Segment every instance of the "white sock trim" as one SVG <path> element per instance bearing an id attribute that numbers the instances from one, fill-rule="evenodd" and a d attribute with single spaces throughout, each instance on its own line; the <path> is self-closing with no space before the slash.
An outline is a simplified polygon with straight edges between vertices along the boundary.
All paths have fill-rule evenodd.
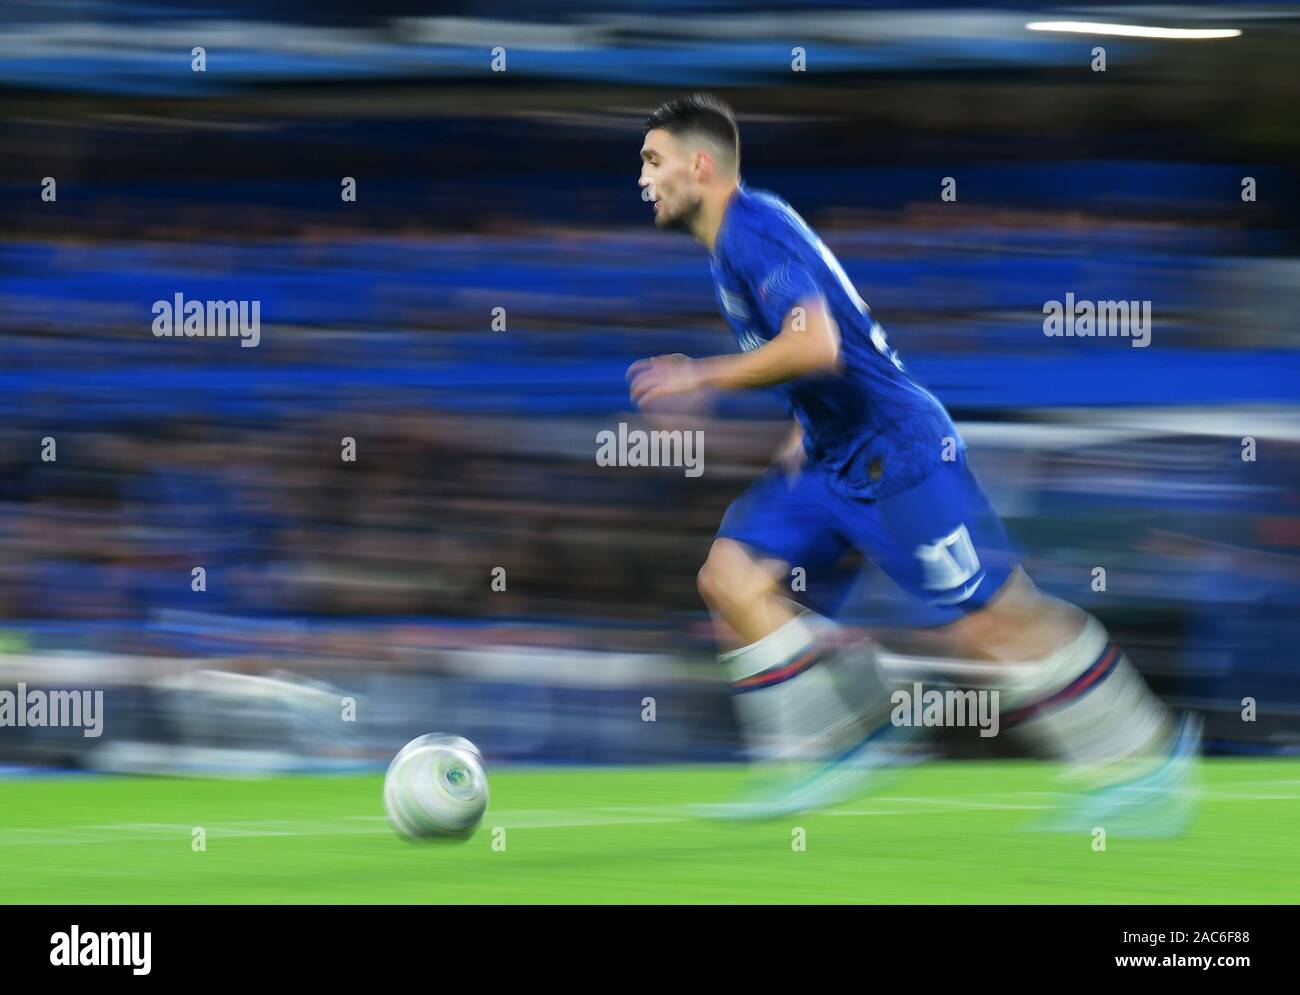
<path id="1" fill-rule="evenodd" d="M 1004 695 L 1003 707 L 1017 707 L 1047 697 L 1071 683 L 1096 661 L 1106 647 L 1109 637 L 1106 629 L 1094 615 L 1087 614 L 1084 628 L 1074 640 L 1032 667 L 1018 667 L 1009 672 L 1009 679 Z"/>
<path id="2" fill-rule="evenodd" d="M 721 654 L 719 658 L 729 682 L 735 683 L 790 660 L 806 648 L 813 640 L 816 632 L 803 615 L 792 619 L 758 641 L 736 650 Z"/>

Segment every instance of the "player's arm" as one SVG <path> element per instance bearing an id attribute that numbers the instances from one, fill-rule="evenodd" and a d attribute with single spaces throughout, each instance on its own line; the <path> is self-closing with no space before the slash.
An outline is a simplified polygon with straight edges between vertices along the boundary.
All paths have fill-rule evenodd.
<path id="1" fill-rule="evenodd" d="M 833 372 L 838 369 L 840 350 L 839 330 L 821 297 L 803 299 L 785 316 L 780 333 L 764 346 L 751 352 L 715 357 L 699 360 L 701 380 L 705 386 L 731 390 L 770 386 L 814 374 Z"/>
<path id="2" fill-rule="evenodd" d="M 805 297 L 785 315 L 780 333 L 763 346 L 751 352 L 693 360 L 681 355 L 665 356 L 639 361 L 630 368 L 631 394 L 635 403 L 644 404 L 661 397 L 707 388 L 734 390 L 769 386 L 815 374 L 833 372 L 839 368 L 840 342 L 838 329 L 822 297 Z"/>

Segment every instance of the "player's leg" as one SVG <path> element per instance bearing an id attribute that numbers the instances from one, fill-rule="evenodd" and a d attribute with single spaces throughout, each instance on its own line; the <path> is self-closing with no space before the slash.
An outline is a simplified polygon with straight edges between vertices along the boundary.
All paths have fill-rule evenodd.
<path id="1" fill-rule="evenodd" d="M 700 591 L 713 616 L 725 651 L 719 657 L 732 688 L 738 719 L 752 759 L 767 766 L 811 761 L 793 772 L 782 768 L 776 781 L 764 779 L 748 801 L 714 809 L 709 814 L 738 817 L 773 816 L 832 801 L 847 786 L 851 771 L 865 771 L 872 761 L 866 745 L 888 717 L 887 695 L 870 640 L 847 639 L 830 621 L 786 598 L 792 563 L 803 570 L 811 588 L 835 585 L 834 571 L 847 546 L 831 527 L 824 484 L 808 470 L 792 482 L 778 472 L 764 476 L 730 508 L 698 579 Z"/>
<path id="2" fill-rule="evenodd" d="M 752 757 L 757 760 L 817 758 L 852 745 L 863 708 L 863 679 L 875 674 L 873 645 L 866 639 L 846 640 L 826 618 L 785 597 L 791 561 L 759 551 L 740 540 L 722 537 L 716 539 L 698 579 L 700 592 L 713 617 L 722 651 L 719 658 L 732 690 L 739 721 Z M 830 562 L 788 554 L 814 571 L 831 571 Z"/>
<path id="3" fill-rule="evenodd" d="M 1015 730 L 1043 752 L 1100 769 L 1147 752 L 1173 734 L 1174 720 L 1095 617 L 1038 589 L 1023 570 L 1017 569 L 988 604 L 946 627 L 940 634 L 958 656 L 977 656 L 1010 665 L 1000 682 L 1003 730 Z"/>
<path id="4" fill-rule="evenodd" d="M 790 565 L 777 556 L 766 556 L 737 540 L 719 537 L 715 539 L 708 556 L 697 576 L 698 590 L 714 621 L 718 643 L 733 651 L 757 643 L 785 626 L 803 612 L 803 608 L 783 597 L 783 582 L 790 572 Z"/>
<path id="5" fill-rule="evenodd" d="M 1173 771 L 1196 748 L 1195 724 L 1177 721 L 1150 689 L 1095 617 L 1038 589 L 1018 565 L 1016 553 L 963 455 L 905 494 L 872 505 L 868 513 L 856 516 L 861 530 L 854 540 L 903 587 L 943 611 L 959 613 L 955 620 L 930 632 L 952 657 L 990 660 L 1008 666 L 990 682 L 1000 692 L 1003 729 L 1016 730 L 1036 751 L 1071 763 L 1076 771 L 1100 784 L 1120 784 L 1148 778 L 1153 771 Z"/>
<path id="6" fill-rule="evenodd" d="M 698 575 L 698 589 L 713 618 L 723 651 L 719 657 L 733 692 L 737 716 L 753 758 L 767 760 L 817 755 L 838 745 L 855 719 L 855 709 L 845 700 L 830 627 L 820 617 L 790 600 L 786 581 L 794 564 L 818 580 L 829 574 L 847 549 L 844 541 L 829 528 L 821 485 L 812 472 L 789 477 L 775 468 L 762 476 L 728 509 L 709 554 Z"/>
<path id="7" fill-rule="evenodd" d="M 1128 834 L 1164 834 L 1178 831 L 1189 817 L 1195 794 L 1195 762 L 1200 748 L 1200 720 L 1192 715 L 1176 716 L 1160 701 L 1096 617 L 1037 589 L 1023 571 L 1017 571 L 989 605 L 953 624 L 945 635 L 961 653 L 974 653 L 1008 664 L 1006 677 L 998 682 L 1002 701 L 1001 728 L 1020 738 L 1034 753 L 1066 762 L 1082 793 L 1045 823 L 1043 827 L 1085 831 L 1097 825 Z"/>

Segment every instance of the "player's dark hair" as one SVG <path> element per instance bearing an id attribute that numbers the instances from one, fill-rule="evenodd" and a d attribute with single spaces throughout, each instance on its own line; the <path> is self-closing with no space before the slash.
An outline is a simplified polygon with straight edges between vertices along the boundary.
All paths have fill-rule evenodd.
<path id="1" fill-rule="evenodd" d="M 645 123 L 645 130 L 662 129 L 676 136 L 692 133 L 702 135 L 710 139 L 732 154 L 737 168 L 739 168 L 739 134 L 733 111 L 725 102 L 709 94 L 703 93 L 694 93 L 687 96 L 667 100 L 649 115 Z"/>

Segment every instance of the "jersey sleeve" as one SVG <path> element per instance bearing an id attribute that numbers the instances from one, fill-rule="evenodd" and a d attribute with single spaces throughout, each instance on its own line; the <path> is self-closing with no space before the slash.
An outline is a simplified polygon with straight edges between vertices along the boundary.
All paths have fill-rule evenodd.
<path id="1" fill-rule="evenodd" d="M 785 318 L 800 301 L 825 297 L 818 282 L 792 250 L 765 240 L 751 243 L 737 255 L 735 268 L 739 279 L 744 285 L 750 300 L 758 310 L 765 336 L 770 339 L 780 332 Z"/>

